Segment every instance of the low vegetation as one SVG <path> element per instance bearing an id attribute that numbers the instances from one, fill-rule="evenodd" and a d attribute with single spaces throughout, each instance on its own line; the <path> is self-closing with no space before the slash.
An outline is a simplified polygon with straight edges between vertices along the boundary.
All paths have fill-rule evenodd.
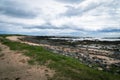
<path id="1" fill-rule="evenodd" d="M 77 60 L 72 58 L 63 56 L 58 54 L 56 54 L 47 50 L 42 47 L 36 46 L 31 46 L 23 43 L 15 42 L 10 41 L 4 38 L 2 38 L 0 39 L 1 43 L 2 43 L 8 46 L 12 50 L 14 50 L 23 51 L 25 55 L 30 57 L 32 59 L 27 62 L 30 63 L 32 65 L 36 64 L 41 65 L 45 65 L 50 68 L 55 70 L 56 71 L 54 77 L 51 79 L 49 80 L 118 80 L 120 79 L 120 75 L 117 75 L 101 71 L 98 71 L 88 67 L 85 65 L 81 63 Z"/>

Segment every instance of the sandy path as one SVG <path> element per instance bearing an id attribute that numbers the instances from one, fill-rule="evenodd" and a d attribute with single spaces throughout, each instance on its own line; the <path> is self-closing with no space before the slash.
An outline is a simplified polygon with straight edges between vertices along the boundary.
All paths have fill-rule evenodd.
<path id="1" fill-rule="evenodd" d="M 19 41 L 18 37 L 19 38 L 24 38 L 24 36 L 10 36 L 6 37 L 6 38 L 13 41 Z"/>
<path id="2" fill-rule="evenodd" d="M 12 41 L 14 41 L 27 44 L 30 45 L 37 46 L 50 47 L 52 46 L 45 44 L 39 44 L 26 41 L 21 41 L 20 38 L 24 38 L 24 36 L 9 36 L 5 38 Z"/>
<path id="3" fill-rule="evenodd" d="M 24 38 L 24 36 L 9 36 L 5 38 L 8 39 L 12 41 L 15 41 L 23 43 L 30 44 L 28 45 L 40 46 L 39 44 L 27 42 L 28 41 L 22 41 L 18 39 L 20 38 Z"/>
<path id="4" fill-rule="evenodd" d="M 33 67 L 33 65 L 29 65 L 27 62 L 30 58 L 23 55 L 21 52 L 15 51 L 10 50 L 9 47 L 6 46 L 0 43 L 0 49 L 3 51 L 0 51 L 0 80 L 46 80 L 49 78 L 47 77 L 52 77 L 54 74 L 54 70 L 51 70 L 45 66 L 34 65 Z"/>

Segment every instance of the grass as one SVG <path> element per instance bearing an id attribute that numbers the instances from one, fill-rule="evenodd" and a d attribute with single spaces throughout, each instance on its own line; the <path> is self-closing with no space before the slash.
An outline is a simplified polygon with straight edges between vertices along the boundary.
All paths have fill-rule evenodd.
<path id="1" fill-rule="evenodd" d="M 118 80 L 120 79 L 120 75 L 116 75 L 109 73 L 101 71 L 98 71 L 88 67 L 85 65 L 81 63 L 77 60 L 72 58 L 63 56 L 58 54 L 56 54 L 43 48 L 44 47 L 35 46 L 31 46 L 23 43 L 15 42 L 10 41 L 6 39 L 1 39 L 0 41 L 4 44 L 10 47 L 11 50 L 25 51 L 24 53 L 25 55 L 30 57 L 32 59 L 27 62 L 33 65 L 37 63 L 37 64 L 41 65 L 45 65 L 50 68 L 55 70 L 56 72 L 53 78 L 49 79 L 50 80 Z"/>

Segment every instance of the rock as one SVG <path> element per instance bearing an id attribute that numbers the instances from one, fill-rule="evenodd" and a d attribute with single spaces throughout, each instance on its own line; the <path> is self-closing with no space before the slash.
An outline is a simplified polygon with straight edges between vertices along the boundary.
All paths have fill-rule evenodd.
<path id="1" fill-rule="evenodd" d="M 100 67 L 96 68 L 101 71 L 104 69 Z"/>
<path id="2" fill-rule="evenodd" d="M 93 66 L 89 64 L 88 66 L 91 67 Z"/>
<path id="3" fill-rule="evenodd" d="M 3 57 L 4 55 L 5 54 L 0 54 L 0 57 Z"/>
<path id="4" fill-rule="evenodd" d="M 20 62 L 25 63 L 26 61 L 27 60 L 23 59 L 18 62 Z"/>
<path id="5" fill-rule="evenodd" d="M 16 80 L 20 80 L 20 78 L 18 77 L 16 78 L 14 79 Z"/>

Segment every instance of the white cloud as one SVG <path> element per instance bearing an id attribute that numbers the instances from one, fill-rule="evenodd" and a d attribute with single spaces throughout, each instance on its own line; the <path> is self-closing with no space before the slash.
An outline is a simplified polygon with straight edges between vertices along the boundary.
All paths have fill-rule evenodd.
<path id="1" fill-rule="evenodd" d="M 110 29 L 119 29 L 120 31 L 120 5 L 119 0 L 78 0 L 74 3 L 73 4 L 74 0 L 61 1 L 57 0 L 23 0 L 25 1 L 19 0 L 8 0 L 10 1 L 5 0 L 1 0 L 0 9 L 0 24 L 5 23 L 7 24 L 1 26 L 4 26 L 9 27 L 9 31 L 11 31 L 14 29 L 18 30 L 17 29 L 21 32 L 38 32 L 36 33 L 42 32 L 42 33 L 46 32 L 49 34 L 60 34 L 64 33 L 65 34 L 77 33 L 83 30 L 85 34 L 86 33 L 89 31 L 96 31 Z M 32 14 L 27 17 L 26 13 L 27 14 Z M 22 12 L 23 10 L 23 13 L 19 13 L 20 11 Z M 49 25 L 50 29 L 47 29 Z M 12 9 L 11 11 L 8 9 Z M 40 28 L 36 28 L 36 26 L 38 27 Z M 45 27 L 44 29 L 43 31 L 43 27 Z M 12 24 L 11 25 L 11 26 L 8 25 Z M 6 30 L 8 30 L 7 27 Z M 29 28 L 30 26 L 30 30 Z"/>

